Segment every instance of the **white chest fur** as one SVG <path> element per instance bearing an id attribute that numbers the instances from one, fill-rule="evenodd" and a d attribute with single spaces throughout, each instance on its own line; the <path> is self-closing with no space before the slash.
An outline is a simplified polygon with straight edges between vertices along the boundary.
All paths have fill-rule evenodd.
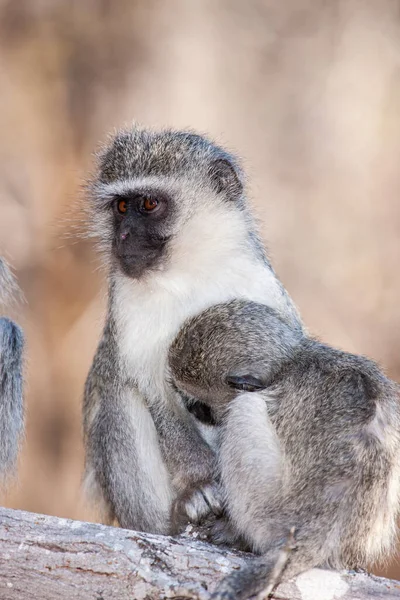
<path id="1" fill-rule="evenodd" d="M 236 298 L 242 298 L 267 304 L 279 311 L 285 310 L 286 300 L 278 281 L 268 266 L 243 253 L 230 257 L 229 262 L 223 261 L 222 265 L 217 261 L 202 274 L 197 269 L 164 273 L 156 273 L 143 282 L 137 282 L 121 277 L 117 282 L 115 314 L 121 353 L 128 371 L 137 382 L 139 389 L 149 400 L 159 398 L 163 393 L 163 385 L 168 348 L 185 320 L 210 306 Z"/>

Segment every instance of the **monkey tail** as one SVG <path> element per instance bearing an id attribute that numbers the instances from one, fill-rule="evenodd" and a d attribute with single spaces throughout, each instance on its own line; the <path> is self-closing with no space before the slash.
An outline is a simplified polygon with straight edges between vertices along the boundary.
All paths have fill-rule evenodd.
<path id="1" fill-rule="evenodd" d="M 5 478 L 15 465 L 24 422 L 24 410 L 22 386 L 22 361 L 24 340 L 21 329 L 12 321 L 6 318 L 0 318 L 0 477 Z"/>
<path id="2" fill-rule="evenodd" d="M 222 580 L 211 597 L 212 600 L 244 600 L 257 594 L 257 600 L 266 600 L 274 589 L 280 582 L 291 578 L 309 567 L 314 566 L 314 562 L 310 562 L 309 558 L 304 552 L 300 552 L 300 556 L 296 555 L 297 547 L 295 537 L 295 528 L 291 527 L 286 541 L 276 545 L 268 550 L 264 555 L 249 562 L 239 571 L 232 573 Z"/>
<path id="3" fill-rule="evenodd" d="M 211 600 L 245 600 L 256 595 L 258 600 L 267 597 L 279 582 L 282 575 L 285 565 L 280 570 L 280 564 L 283 550 L 275 549 L 268 552 L 260 558 L 257 558 L 246 564 L 238 571 L 231 573 L 220 582 L 214 592 L 211 596 Z"/>

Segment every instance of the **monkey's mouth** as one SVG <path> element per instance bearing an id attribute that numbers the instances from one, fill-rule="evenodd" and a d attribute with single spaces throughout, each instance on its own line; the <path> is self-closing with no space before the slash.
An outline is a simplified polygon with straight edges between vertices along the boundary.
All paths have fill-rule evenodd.
<path id="1" fill-rule="evenodd" d="M 146 249 L 139 253 L 135 253 L 117 254 L 116 257 L 123 274 L 131 278 L 136 279 L 140 278 L 148 272 L 158 269 L 162 261 L 162 252 L 154 249 L 148 250 Z"/>

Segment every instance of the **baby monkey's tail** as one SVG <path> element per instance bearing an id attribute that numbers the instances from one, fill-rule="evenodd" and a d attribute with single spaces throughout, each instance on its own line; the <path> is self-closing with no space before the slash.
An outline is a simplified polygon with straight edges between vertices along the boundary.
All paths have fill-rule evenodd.
<path id="1" fill-rule="evenodd" d="M 272 592 L 275 587 L 281 582 L 283 577 L 287 579 L 304 570 L 304 562 L 299 563 L 298 568 L 293 564 L 288 577 L 286 574 L 287 568 L 296 551 L 295 532 L 294 526 L 290 531 L 285 544 L 278 548 L 271 548 L 267 553 L 247 564 L 239 571 L 232 573 L 222 580 L 215 592 L 211 595 L 211 600 L 245 600 L 250 597 L 257 595 L 257 600 L 266 600 Z"/>

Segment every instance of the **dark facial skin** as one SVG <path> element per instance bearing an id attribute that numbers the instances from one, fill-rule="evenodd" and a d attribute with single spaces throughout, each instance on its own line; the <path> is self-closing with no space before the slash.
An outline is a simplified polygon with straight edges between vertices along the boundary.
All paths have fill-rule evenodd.
<path id="1" fill-rule="evenodd" d="M 113 246 L 113 254 L 118 261 L 124 274 L 133 278 L 137 278 L 150 269 L 157 268 L 166 257 L 165 247 L 171 236 L 168 232 L 168 224 L 171 220 L 173 214 L 171 199 L 162 192 L 155 190 L 143 190 L 116 197 L 113 202 L 112 207 L 114 216 L 115 236 Z"/>

